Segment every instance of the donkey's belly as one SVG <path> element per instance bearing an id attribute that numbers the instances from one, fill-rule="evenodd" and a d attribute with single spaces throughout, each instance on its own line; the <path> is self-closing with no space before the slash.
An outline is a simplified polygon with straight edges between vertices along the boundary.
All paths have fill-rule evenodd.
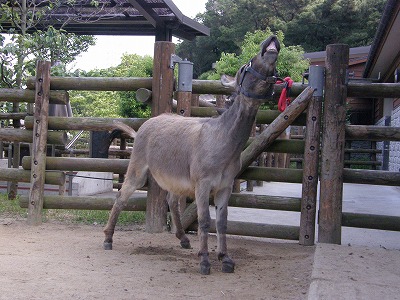
<path id="1" fill-rule="evenodd" d="M 177 195 L 181 195 L 190 197 L 194 197 L 194 185 L 190 182 L 189 178 L 187 178 L 179 176 L 166 175 L 155 172 L 154 173 L 152 172 L 153 177 L 161 188 L 170 192 Z"/>

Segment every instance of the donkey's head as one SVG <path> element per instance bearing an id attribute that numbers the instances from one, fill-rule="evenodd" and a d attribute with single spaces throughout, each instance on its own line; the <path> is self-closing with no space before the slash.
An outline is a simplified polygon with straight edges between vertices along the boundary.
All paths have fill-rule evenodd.
<path id="1" fill-rule="evenodd" d="M 220 82 L 225 86 L 235 87 L 237 94 L 241 94 L 249 98 L 260 100 L 266 100 L 272 97 L 273 91 L 273 85 L 277 82 L 276 71 L 276 64 L 280 47 L 279 41 L 276 36 L 271 36 L 262 43 L 261 46 L 260 52 L 255 56 L 245 65 L 240 68 L 234 78 L 229 76 L 223 75 Z"/>

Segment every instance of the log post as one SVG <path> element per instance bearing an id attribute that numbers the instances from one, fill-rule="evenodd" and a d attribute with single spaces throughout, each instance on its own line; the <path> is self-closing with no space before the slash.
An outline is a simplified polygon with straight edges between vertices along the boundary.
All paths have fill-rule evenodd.
<path id="1" fill-rule="evenodd" d="M 172 101 L 174 82 L 174 77 L 173 70 L 170 66 L 171 60 L 171 56 L 175 51 L 175 43 L 161 41 L 155 42 L 154 53 L 152 92 L 152 105 L 151 110 L 152 118 L 160 114 L 172 111 Z M 150 233 L 162 232 L 166 227 L 168 206 L 166 200 L 167 192 L 160 188 L 152 176 L 149 176 L 148 182 L 149 186 L 148 193 L 148 202 L 146 208 L 146 231 Z"/>
<path id="2" fill-rule="evenodd" d="M 321 167 L 319 217 L 319 229 L 318 238 L 319 242 L 326 243 L 341 244 L 342 205 L 343 185 L 343 172 L 344 160 L 346 113 L 347 84 L 346 79 L 349 57 L 349 49 L 348 45 L 340 44 L 328 45 L 326 49 L 326 75 L 325 96 L 323 122 L 323 138 L 321 156 Z"/>
<path id="3" fill-rule="evenodd" d="M 302 192 L 299 243 L 303 245 L 314 245 L 315 239 L 315 229 L 316 207 L 317 199 L 318 177 L 319 155 L 320 145 L 320 132 L 322 108 L 323 91 L 324 83 L 324 67 L 320 66 L 311 66 L 309 70 L 309 86 L 316 88 L 307 110 L 307 119 L 305 137 L 305 146 L 303 166 Z"/>
<path id="4" fill-rule="evenodd" d="M 177 103 L 177 112 L 178 114 L 183 116 L 188 117 L 191 115 L 191 104 L 192 96 L 191 92 L 183 91 L 178 91 L 174 94 L 176 95 Z"/>
<path id="5" fill-rule="evenodd" d="M 30 225 L 40 225 L 42 221 L 43 198 L 44 194 L 45 172 L 46 162 L 47 138 L 47 124 L 49 103 L 50 87 L 50 62 L 38 61 L 36 69 L 36 92 L 35 101 L 34 124 L 33 136 L 32 153 L 31 188 L 30 188 L 27 223 Z"/>

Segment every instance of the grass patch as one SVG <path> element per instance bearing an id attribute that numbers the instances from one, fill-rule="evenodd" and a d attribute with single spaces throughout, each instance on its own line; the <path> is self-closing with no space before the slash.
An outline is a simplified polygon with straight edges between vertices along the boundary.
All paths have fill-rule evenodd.
<path id="1" fill-rule="evenodd" d="M 43 222 L 53 221 L 70 223 L 91 224 L 106 224 L 109 215 L 109 211 L 91 210 L 75 210 L 53 209 L 46 210 L 43 210 L 43 216 L 42 218 Z M 0 216 L 18 219 L 27 217 L 27 209 L 19 206 L 18 198 L 14 200 L 9 200 L 7 194 L 0 194 Z M 124 211 L 119 215 L 118 224 L 120 225 L 143 224 L 145 221 L 145 212 L 138 212 Z"/>
<path id="2" fill-rule="evenodd" d="M 27 214 L 27 209 L 23 208 L 20 207 L 18 199 L 11 200 L 9 199 L 7 194 L 1 194 L 0 192 L 0 215 L 6 217 L 18 219 L 21 218 L 26 218 Z"/>

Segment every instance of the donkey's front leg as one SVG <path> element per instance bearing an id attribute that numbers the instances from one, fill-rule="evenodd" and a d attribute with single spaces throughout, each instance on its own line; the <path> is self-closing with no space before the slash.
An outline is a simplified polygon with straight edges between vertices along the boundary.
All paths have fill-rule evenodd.
<path id="1" fill-rule="evenodd" d="M 200 273 L 204 275 L 209 275 L 211 266 L 209 261 L 208 242 L 208 237 L 210 226 L 211 221 L 209 209 L 209 202 L 210 190 L 208 186 L 203 185 L 199 185 L 196 189 L 195 195 L 196 199 L 199 226 L 198 230 L 200 239 L 200 248 L 198 254 L 200 258 Z"/>
<path id="2" fill-rule="evenodd" d="M 235 265 L 234 261 L 228 256 L 227 249 L 226 237 L 227 227 L 228 203 L 229 198 L 231 194 L 231 188 L 226 188 L 217 192 L 214 199 L 216 212 L 216 225 L 217 233 L 218 247 L 217 251 L 218 253 L 218 257 L 222 262 L 222 272 L 229 273 L 233 273 Z"/>

